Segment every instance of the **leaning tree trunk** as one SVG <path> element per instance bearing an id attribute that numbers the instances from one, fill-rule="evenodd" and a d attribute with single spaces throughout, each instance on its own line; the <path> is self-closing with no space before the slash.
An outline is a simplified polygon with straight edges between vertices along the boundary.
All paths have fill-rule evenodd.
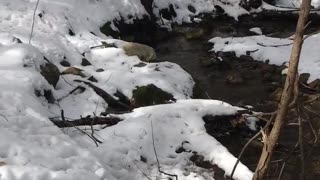
<path id="1" fill-rule="evenodd" d="M 253 180 L 261 180 L 265 176 L 273 153 L 280 134 L 282 128 L 285 122 L 285 117 L 287 113 L 289 104 L 292 99 L 295 80 L 296 80 L 297 72 L 301 50 L 303 42 L 303 37 L 306 23 L 311 6 L 311 0 L 303 0 L 300 8 L 300 12 L 298 21 L 293 45 L 289 62 L 289 67 L 287 76 L 280 102 L 278 106 L 277 115 L 276 114 L 274 125 L 269 135 L 267 134 L 264 138 L 264 144 L 261 156 L 254 175 Z"/>

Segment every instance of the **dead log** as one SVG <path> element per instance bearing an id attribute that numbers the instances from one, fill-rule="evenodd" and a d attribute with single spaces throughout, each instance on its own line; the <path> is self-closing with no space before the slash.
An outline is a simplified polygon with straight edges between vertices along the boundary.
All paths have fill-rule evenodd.
<path id="1" fill-rule="evenodd" d="M 81 80 L 75 80 L 75 82 L 81 82 L 87 85 L 93 89 L 96 93 L 108 103 L 108 106 L 114 109 L 119 110 L 123 110 L 128 111 L 132 110 L 132 106 L 131 108 L 130 105 L 125 104 L 115 99 L 109 94 L 105 91 L 89 82 L 88 82 Z"/>
<path id="2" fill-rule="evenodd" d="M 119 122 L 123 120 L 117 117 L 83 117 L 83 118 L 72 120 L 72 121 L 60 119 L 52 119 L 50 120 L 54 123 L 53 124 L 60 128 L 72 127 L 79 126 L 87 126 L 100 125 L 104 125 L 111 126 L 115 125 Z"/>

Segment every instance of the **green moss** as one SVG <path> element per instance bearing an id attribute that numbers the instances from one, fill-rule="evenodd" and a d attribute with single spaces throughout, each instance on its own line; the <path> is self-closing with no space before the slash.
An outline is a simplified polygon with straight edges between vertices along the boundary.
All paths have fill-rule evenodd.
<path id="1" fill-rule="evenodd" d="M 152 84 L 150 84 L 146 86 L 137 87 L 133 92 L 133 97 L 134 105 L 138 107 L 145 106 L 153 105 L 158 104 L 162 104 L 174 99 L 172 95 L 164 91 Z"/>

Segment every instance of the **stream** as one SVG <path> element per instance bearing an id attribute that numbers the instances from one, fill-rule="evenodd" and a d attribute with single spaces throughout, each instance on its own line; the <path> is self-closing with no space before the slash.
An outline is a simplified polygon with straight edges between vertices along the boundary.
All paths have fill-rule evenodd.
<path id="1" fill-rule="evenodd" d="M 158 38 L 159 36 L 163 37 L 163 32 L 151 34 L 154 40 L 145 42 L 139 37 L 141 43 L 149 44 L 154 47 L 157 53 L 157 62 L 167 61 L 175 63 L 179 65 L 189 73 L 194 79 L 196 83 L 194 90 L 194 98 L 221 100 L 236 106 L 245 107 L 252 106 L 255 111 L 268 112 L 272 112 L 276 109 L 277 104 L 270 96 L 277 88 L 282 87 L 285 77 L 280 72 L 286 67 L 271 65 L 265 62 L 261 62 L 255 61 L 247 56 L 240 58 L 231 53 L 220 53 L 221 61 L 217 61 L 214 53 L 210 52 L 212 45 L 208 43 L 208 40 L 214 37 L 236 37 L 256 35 L 248 30 L 254 27 L 259 27 L 265 35 L 275 37 L 284 38 L 293 35 L 295 30 L 296 20 L 291 18 L 291 20 L 278 18 L 256 19 L 248 16 L 241 19 L 238 22 L 228 18 L 215 19 L 202 22 L 198 25 L 185 25 L 174 27 L 172 32 L 165 38 Z M 269 172 L 269 179 L 276 179 L 281 169 L 282 162 L 281 159 L 285 159 L 290 151 L 297 141 L 297 126 L 285 128 L 280 141 L 281 146 L 276 150 Z M 239 132 L 221 137 L 214 137 L 220 142 L 232 153 L 236 156 L 238 156 L 243 146 L 253 134 L 247 133 Z M 306 179 L 320 179 L 320 164 L 319 166 L 320 153 L 319 148 L 314 148 L 313 157 L 306 159 Z M 261 153 L 262 143 L 254 142 L 246 151 L 241 159 L 253 172 Z M 294 151 L 285 168 L 282 179 L 298 179 L 300 170 L 298 154 Z M 320 22 L 312 22 L 309 27 L 307 33 L 311 32 L 320 27 Z M 224 179 L 223 173 L 216 173 L 215 179 Z M 136 41 L 131 36 L 130 39 L 122 38 L 125 40 L 131 40 Z M 313 159 L 316 158 L 317 162 Z"/>

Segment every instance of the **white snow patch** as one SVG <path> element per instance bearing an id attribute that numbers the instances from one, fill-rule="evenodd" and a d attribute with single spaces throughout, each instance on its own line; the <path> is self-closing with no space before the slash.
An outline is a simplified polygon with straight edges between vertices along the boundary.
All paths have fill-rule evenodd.
<path id="1" fill-rule="evenodd" d="M 136 109 L 131 113 L 119 116 L 125 119 L 117 125 L 97 131 L 97 137 L 103 138 L 103 144 L 96 149 L 94 145 L 88 138 L 84 136 L 80 137 L 76 135 L 78 142 L 84 147 L 91 149 L 91 152 L 97 156 L 110 171 L 112 175 L 118 179 L 127 180 L 134 180 L 147 179 L 141 172 L 145 173 L 150 177 L 155 177 L 164 178 L 168 176 L 158 173 L 156 157 L 154 153 L 153 144 L 154 143 L 161 167 L 165 172 L 178 175 L 180 180 L 211 179 L 209 175 L 213 173 L 208 170 L 199 168 L 190 163 L 190 158 L 193 154 L 192 151 L 196 152 L 204 157 L 205 160 L 217 165 L 221 168 L 226 171 L 226 175 L 230 175 L 237 158 L 230 154 L 227 149 L 211 136 L 207 134 L 202 117 L 206 115 L 228 115 L 236 113 L 240 109 L 220 101 L 208 100 L 180 100 L 175 103 L 164 105 L 158 105 Z M 242 164 L 239 164 L 234 175 L 234 179 L 248 180 L 252 178 L 252 172 Z M 188 152 L 176 153 L 176 150 L 182 146 Z M 152 138 L 152 126 L 153 128 L 153 134 L 154 138 Z M 142 157 L 146 162 L 141 161 Z M 194 171 L 197 174 L 189 173 Z"/>
<path id="2" fill-rule="evenodd" d="M 255 27 L 248 30 L 255 33 L 258 35 L 262 35 L 263 34 L 261 28 L 257 27 Z"/>
<path id="3" fill-rule="evenodd" d="M 208 42 L 215 43 L 212 50 L 216 52 L 219 51 L 235 51 L 237 56 L 244 55 L 249 51 L 251 52 L 250 55 L 256 60 L 264 61 L 269 60 L 271 64 L 281 65 L 288 63 L 291 52 L 292 47 L 291 43 L 294 42 L 290 39 L 284 38 L 286 39 L 268 37 L 264 36 L 248 36 L 250 37 L 228 38 L 215 37 Z M 307 38 L 304 42 L 301 54 L 299 66 L 299 73 L 310 73 L 309 81 L 316 80 L 314 79 L 320 78 L 320 51 L 318 50 L 318 46 L 320 39 L 320 34 L 316 34 Z"/>

